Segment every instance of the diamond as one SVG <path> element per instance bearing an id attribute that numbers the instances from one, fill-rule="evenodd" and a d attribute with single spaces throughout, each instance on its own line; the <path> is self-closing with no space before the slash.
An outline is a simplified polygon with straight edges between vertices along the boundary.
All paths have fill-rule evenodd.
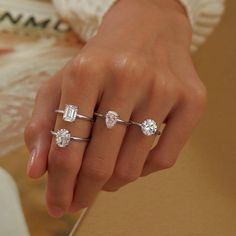
<path id="1" fill-rule="evenodd" d="M 64 112 L 63 119 L 65 121 L 70 122 L 74 122 L 76 119 L 78 108 L 77 106 L 71 105 L 66 105 Z"/>
<path id="2" fill-rule="evenodd" d="M 56 134 L 56 143 L 58 146 L 63 148 L 64 147 L 68 146 L 69 142 L 70 142 L 71 136 L 69 131 L 65 129 L 61 129 L 57 131 Z"/>
<path id="3" fill-rule="evenodd" d="M 108 111 L 105 116 L 105 119 L 106 127 L 109 129 L 113 128 L 116 124 L 117 122 L 119 117 L 117 113 L 113 111 Z"/>
<path id="4" fill-rule="evenodd" d="M 158 129 L 158 127 L 155 121 L 150 119 L 148 119 L 144 121 L 141 125 L 142 133 L 143 131 L 144 135 L 149 136 L 155 135 Z"/>

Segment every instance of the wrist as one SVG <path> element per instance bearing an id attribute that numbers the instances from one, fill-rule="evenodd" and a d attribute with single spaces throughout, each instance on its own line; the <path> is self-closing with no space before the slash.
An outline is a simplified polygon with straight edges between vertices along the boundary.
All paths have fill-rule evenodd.
<path id="1" fill-rule="evenodd" d="M 170 12 L 174 14 L 178 14 L 178 13 L 190 23 L 190 18 L 189 20 L 188 14 L 185 7 L 184 6 L 181 2 L 181 0 L 116 0 L 112 7 L 112 8 L 116 6 L 117 3 L 117 5 L 122 4 L 126 4 L 129 6 L 134 4 L 135 5 L 144 5 L 142 6 L 149 5 L 152 9 L 152 7 L 157 8 L 162 11 L 163 10 Z"/>
<path id="2" fill-rule="evenodd" d="M 158 8 L 167 15 L 168 14 L 171 19 L 174 20 L 174 21 L 177 28 L 179 27 L 185 29 L 191 38 L 192 36 L 192 30 L 191 19 L 190 19 L 187 11 L 185 6 L 182 4 L 181 0 L 149 0 L 156 3 Z"/>
<path id="3" fill-rule="evenodd" d="M 165 8 L 166 8 L 177 11 L 178 12 L 182 14 L 187 17 L 188 17 L 188 15 L 185 8 L 181 2 L 180 0 L 154 0 L 155 1 L 161 6 Z"/>
<path id="4" fill-rule="evenodd" d="M 120 32 L 128 31 L 128 26 L 131 33 L 135 27 L 140 28 L 140 33 L 141 31 L 140 24 L 144 32 L 148 30 L 154 32 L 158 32 L 161 36 L 165 37 L 168 33 L 168 32 L 173 34 L 175 39 L 176 38 L 180 37 L 181 39 L 187 35 L 188 41 L 191 41 L 192 32 L 192 28 L 184 7 L 179 0 L 117 0 L 117 1 L 104 17 L 102 25 L 99 29 L 98 34 L 101 32 L 108 32 L 115 29 Z"/>

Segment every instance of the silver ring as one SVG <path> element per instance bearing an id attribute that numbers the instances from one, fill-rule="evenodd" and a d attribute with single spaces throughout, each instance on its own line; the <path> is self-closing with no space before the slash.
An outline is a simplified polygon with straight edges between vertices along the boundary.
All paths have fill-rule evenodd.
<path id="1" fill-rule="evenodd" d="M 114 127 L 117 123 L 122 124 L 128 126 L 132 123 L 125 121 L 121 119 L 120 118 L 118 114 L 119 113 L 117 113 L 113 111 L 109 111 L 105 113 L 103 113 L 95 112 L 94 115 L 98 117 L 105 118 L 105 123 L 107 128 L 110 129 Z"/>
<path id="2" fill-rule="evenodd" d="M 149 136 L 157 135 L 161 135 L 161 132 L 159 130 L 159 126 L 154 120 L 150 119 L 147 119 L 145 120 L 141 123 L 133 121 L 130 121 L 130 124 L 135 125 L 140 127 L 142 132 L 143 132 L 144 135 Z"/>
<path id="3" fill-rule="evenodd" d="M 56 137 L 56 142 L 57 146 L 63 148 L 69 145 L 70 141 L 83 142 L 88 142 L 89 140 L 89 138 L 73 137 L 69 131 L 65 129 L 60 129 L 56 131 L 52 130 L 51 133 L 53 135 Z"/>
<path id="4" fill-rule="evenodd" d="M 64 110 L 55 110 L 55 112 L 59 114 L 63 114 L 63 120 L 67 122 L 75 122 L 76 119 L 80 119 L 88 121 L 92 121 L 92 122 L 94 121 L 93 118 L 88 117 L 84 115 L 78 114 L 78 110 L 79 110 L 78 106 L 72 105 L 66 105 Z"/>

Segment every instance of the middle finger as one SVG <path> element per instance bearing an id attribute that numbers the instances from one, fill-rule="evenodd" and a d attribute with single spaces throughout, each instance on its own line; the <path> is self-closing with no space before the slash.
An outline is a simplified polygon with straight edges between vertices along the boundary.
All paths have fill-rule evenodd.
<path id="1" fill-rule="evenodd" d="M 78 178 L 73 202 L 70 208 L 70 212 L 74 212 L 82 208 L 88 207 L 93 201 L 97 194 L 102 188 L 102 187 L 112 174 L 116 161 L 122 142 L 126 132 L 126 126 L 123 124 L 116 124 L 112 129 L 108 129 L 105 125 L 104 119 L 98 117 L 94 125 L 92 133 L 92 138 L 86 150 L 81 169 Z M 120 97 L 110 91 L 111 92 L 104 93 L 100 106 L 98 109 L 98 111 L 103 113 L 109 111 L 114 111 L 119 114 L 121 119 L 126 121 L 130 119 L 131 112 L 132 114 L 133 100 L 128 98 L 126 102 L 122 102 L 123 99 L 116 99 Z"/>

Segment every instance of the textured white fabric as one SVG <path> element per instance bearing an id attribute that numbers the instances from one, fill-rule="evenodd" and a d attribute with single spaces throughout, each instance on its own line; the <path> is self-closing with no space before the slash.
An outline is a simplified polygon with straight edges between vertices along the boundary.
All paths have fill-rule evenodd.
<path id="1" fill-rule="evenodd" d="M 224 0 L 179 0 L 186 8 L 189 17 L 192 25 L 193 31 L 193 36 L 192 40 L 191 51 L 196 51 L 200 45 L 202 45 L 205 41 L 208 35 L 212 32 L 214 28 L 219 22 L 224 11 Z"/>
<path id="2" fill-rule="evenodd" d="M 0 181 L 1 185 L 0 192 L 0 207 L 1 211 L 0 218 L 1 225 L 0 230 L 0 235 L 3 236 L 29 236 L 29 232 L 26 224 L 22 210 L 17 188 L 15 183 L 11 176 L 4 170 L 0 167 Z"/>
<path id="3" fill-rule="evenodd" d="M 87 41 L 95 35 L 102 21 L 103 17 L 110 8 L 117 0 L 53 0 L 54 3 L 60 15 L 69 21 L 73 28 L 77 32 L 81 39 Z M 215 26 L 219 22 L 224 10 L 224 0 L 178 0 L 186 7 L 193 29 L 193 40 L 191 50 L 194 51 L 204 42 L 207 36 L 211 33 Z"/>
<path id="4" fill-rule="evenodd" d="M 87 41 L 95 35 L 101 23 L 103 18 L 106 13 L 117 0 L 53 0 L 53 2 L 60 15 L 67 20 L 68 20 L 72 27 L 79 35 L 82 40 Z"/>

